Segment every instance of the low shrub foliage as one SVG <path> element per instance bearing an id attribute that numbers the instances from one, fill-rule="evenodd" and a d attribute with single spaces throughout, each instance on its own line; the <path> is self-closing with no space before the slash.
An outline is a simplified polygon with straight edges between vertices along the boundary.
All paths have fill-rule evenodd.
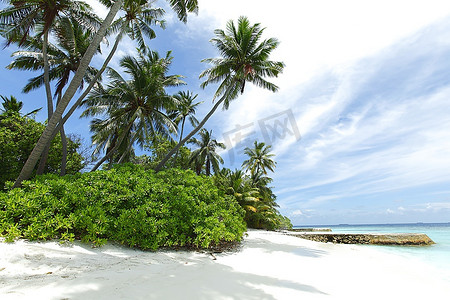
<path id="1" fill-rule="evenodd" d="M 23 182 L 23 188 L 0 192 L 0 234 L 7 241 L 12 241 L 18 238 L 25 238 L 31 240 L 41 240 L 58 239 L 70 241 L 76 239 L 102 246 L 108 240 L 143 249 L 155 250 L 161 247 L 176 247 L 183 246 L 207 248 L 228 241 L 239 241 L 245 231 L 244 212 L 235 199 L 220 192 L 214 185 L 211 178 L 196 176 L 193 171 L 172 169 L 156 173 L 136 165 L 126 164 L 114 168 L 110 170 L 59 177 L 55 175 L 38 176 L 34 181 Z"/>

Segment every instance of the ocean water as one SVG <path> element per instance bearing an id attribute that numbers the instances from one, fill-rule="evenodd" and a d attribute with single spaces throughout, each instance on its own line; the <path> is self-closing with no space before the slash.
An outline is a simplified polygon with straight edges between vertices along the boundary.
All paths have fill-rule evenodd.
<path id="1" fill-rule="evenodd" d="M 368 247 L 410 258 L 418 259 L 436 267 L 450 276 L 450 223 L 418 223 L 414 224 L 388 224 L 366 225 L 340 225 L 318 226 L 294 226 L 299 228 L 303 227 L 326 228 L 331 228 L 333 232 L 340 233 L 426 233 L 436 244 L 428 246 L 390 246 L 368 245 L 360 245 L 363 247 Z"/>

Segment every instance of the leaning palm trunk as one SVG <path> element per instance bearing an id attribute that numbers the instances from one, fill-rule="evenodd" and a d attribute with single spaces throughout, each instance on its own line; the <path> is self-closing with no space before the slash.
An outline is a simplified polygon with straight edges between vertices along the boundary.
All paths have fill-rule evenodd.
<path id="1" fill-rule="evenodd" d="M 118 36 L 108 56 L 104 62 L 101 68 L 96 74 L 82 94 L 77 100 L 67 113 L 62 119 L 62 120 L 58 126 L 55 131 L 57 132 L 59 127 L 63 126 L 63 125 L 69 118 L 78 107 L 94 86 L 98 81 L 103 72 L 107 69 L 106 68 L 113 57 L 118 47 L 118 45 L 121 39 Z"/>
<path id="2" fill-rule="evenodd" d="M 43 39 L 43 43 L 42 50 L 44 66 L 44 82 L 46 94 L 47 101 L 48 117 L 48 121 L 52 117 L 53 111 L 53 102 L 51 90 L 50 85 L 49 73 L 50 69 L 49 65 L 47 49 L 48 45 L 48 40 L 49 30 L 47 29 L 44 34 Z"/>
<path id="3" fill-rule="evenodd" d="M 108 56 L 104 62 L 100 70 L 96 74 L 89 84 L 88 86 L 77 100 L 71 107 L 58 124 L 54 130 L 51 138 L 48 143 L 48 148 L 54 138 L 58 132 L 60 132 L 66 122 L 77 108 L 78 108 L 84 99 L 89 93 L 94 86 L 98 81 L 103 72 L 105 71 L 109 63 L 113 57 L 118 47 L 118 45 L 121 39 L 119 34 Z"/>
<path id="4" fill-rule="evenodd" d="M 64 176 L 66 173 L 67 159 L 68 153 L 67 144 L 68 146 L 67 139 L 64 129 L 64 125 L 63 123 L 61 127 L 60 125 L 60 132 L 61 138 L 62 152 L 61 165 L 60 172 L 60 176 Z M 58 93 L 58 98 L 57 105 L 60 103 L 61 99 L 61 92 Z M 51 140 L 50 143 L 48 144 L 51 144 Z"/>
<path id="5" fill-rule="evenodd" d="M 53 130 L 55 129 L 71 99 L 72 99 L 76 91 L 80 85 L 91 60 L 94 55 L 104 36 L 108 27 L 110 26 L 115 16 L 121 7 L 124 0 L 116 0 L 97 33 L 94 37 L 85 54 L 81 60 L 78 69 L 73 78 L 55 111 L 48 123 L 42 134 L 23 167 L 21 172 L 15 182 L 13 187 L 19 187 L 22 181 L 30 178 L 33 170 L 43 151 L 53 134 Z"/>
<path id="6" fill-rule="evenodd" d="M 233 83 L 232 83 L 221 98 L 220 98 L 209 112 L 195 128 L 182 140 L 171 150 L 157 166 L 155 169 L 155 172 L 159 172 L 161 169 L 174 153 L 176 153 L 179 149 L 182 146 L 197 133 L 214 113 L 217 109 L 225 100 L 229 95 L 230 92 L 233 87 Z"/>
<path id="7" fill-rule="evenodd" d="M 181 143 L 183 134 L 185 121 L 185 117 L 184 116 L 182 123 L 181 131 L 180 136 L 179 143 Z M 179 151 L 179 149 L 178 149 L 175 154 L 173 165 L 174 167 L 176 164 L 176 162 Z"/>
<path id="8" fill-rule="evenodd" d="M 114 157 L 112 157 L 116 150 L 119 148 L 128 132 L 131 128 L 136 118 L 135 116 L 132 121 L 128 124 L 127 128 L 122 133 L 117 142 L 111 150 L 107 152 L 105 156 L 92 168 L 91 172 L 96 171 L 106 160 L 110 158 L 112 159 Z"/>
<path id="9" fill-rule="evenodd" d="M 43 57 L 44 67 L 44 82 L 47 100 L 48 118 L 49 121 L 52 116 L 53 112 L 53 105 L 51 89 L 50 85 L 49 72 L 49 66 L 47 49 L 48 45 L 48 40 L 49 30 L 47 29 L 44 34 L 43 39 L 42 53 Z M 36 174 L 41 175 L 44 173 L 50 150 L 51 143 L 48 143 L 45 148 L 42 154 Z"/>
<path id="10" fill-rule="evenodd" d="M 120 164 L 122 163 L 126 156 L 126 154 L 130 152 L 135 139 L 136 133 L 135 131 L 135 133 L 131 139 L 129 145 L 128 144 L 127 148 L 121 156 L 118 162 L 116 163 Z"/>
<path id="11" fill-rule="evenodd" d="M 64 127 L 61 127 L 60 132 L 61 136 L 62 150 L 62 156 L 61 163 L 60 176 L 64 176 L 66 174 L 67 158 L 68 154 L 68 150 L 67 145 L 68 145 L 67 140 L 67 138 L 65 134 Z"/>

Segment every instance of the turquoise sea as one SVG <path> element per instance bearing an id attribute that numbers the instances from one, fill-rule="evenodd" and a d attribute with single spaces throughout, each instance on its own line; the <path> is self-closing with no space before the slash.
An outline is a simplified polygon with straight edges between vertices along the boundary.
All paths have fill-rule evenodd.
<path id="1" fill-rule="evenodd" d="M 299 228 L 303 227 L 326 228 L 331 228 L 333 232 L 342 233 L 426 233 L 436 244 L 428 246 L 370 246 L 360 245 L 363 247 L 369 247 L 411 258 L 419 259 L 442 270 L 450 276 L 450 223 L 416 223 L 414 224 L 389 224 L 349 225 L 345 224 L 339 225 L 302 226 L 294 226 Z"/>

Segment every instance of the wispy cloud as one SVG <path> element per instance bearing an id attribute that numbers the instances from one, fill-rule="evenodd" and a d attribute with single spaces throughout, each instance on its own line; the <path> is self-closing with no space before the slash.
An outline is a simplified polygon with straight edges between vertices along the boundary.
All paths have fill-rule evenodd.
<path id="1" fill-rule="evenodd" d="M 286 109 L 292 109 L 301 132 L 302 140 L 282 140 L 273 145 L 278 164 L 274 185 L 285 213 L 296 212 L 297 217 L 306 208 L 325 209 L 326 205 L 342 205 L 339 215 L 354 204 L 350 203 L 355 197 L 381 195 L 402 191 L 406 199 L 411 190 L 420 186 L 430 186 L 428 193 L 434 193 L 433 186 L 450 182 L 450 130 L 450 89 L 449 85 L 450 71 L 450 20 L 443 18 L 447 13 L 436 8 L 444 2 L 434 2 L 427 8 L 417 3 L 407 4 L 412 9 L 410 15 L 405 16 L 401 26 L 395 26 L 399 19 L 388 13 L 386 24 L 368 22 L 371 17 L 364 14 L 372 9 L 379 9 L 388 4 L 383 2 L 376 8 L 353 2 L 361 10 L 360 29 L 351 29 L 353 37 L 342 36 L 339 41 L 324 33 L 326 41 L 320 41 L 330 52 L 307 43 L 309 51 L 318 50 L 305 58 L 300 45 L 302 40 L 287 36 L 288 29 L 277 35 L 282 41 L 280 50 L 287 65 L 286 72 L 277 82 L 282 88 L 279 93 L 274 94 L 254 88 L 248 89 L 245 95 L 234 102 L 228 112 L 215 116 L 214 127 L 228 131 L 236 125 L 257 121 L 272 113 Z M 336 20 L 338 29 L 346 28 L 359 17 L 344 16 L 337 13 L 340 18 L 351 18 L 342 24 Z M 325 63 L 314 62 L 308 67 L 307 59 L 316 60 L 323 59 Z M 320 27 L 314 33 L 316 40 L 321 38 Z M 387 205 L 383 211 L 397 211 Z M 308 76 L 299 75 L 304 69 Z M 422 9 L 426 10 L 422 16 L 418 16 Z M 318 220 L 321 212 L 315 211 Z M 393 201 L 390 195 L 388 200 L 380 202 Z M 371 27 L 374 23 L 381 27 Z"/>
<path id="2" fill-rule="evenodd" d="M 344 223 L 355 214 L 354 221 L 395 216 L 417 218 L 422 214 L 432 211 L 435 218 L 447 210 L 450 176 L 450 84 L 450 1 L 439 0 L 419 1 L 402 0 L 396 1 L 382 0 L 371 3 L 357 0 L 291 1 L 276 3 L 266 0 L 231 0 L 226 2 L 200 0 L 199 16 L 191 15 L 186 25 L 179 23 L 164 1 L 158 1 L 167 11 L 168 29 L 151 42 L 151 47 L 163 51 L 173 49 L 175 58 L 172 73 L 186 75 L 191 90 L 200 94 L 199 99 L 205 101 L 198 113 L 199 118 L 210 109 L 214 86 L 200 91 L 198 75 L 206 66 L 199 59 L 218 55 L 208 41 L 216 28 L 224 28 L 226 22 L 244 15 L 266 27 L 265 37 L 277 37 L 281 42 L 272 59 L 286 62 L 285 72 L 274 81 L 281 89 L 275 94 L 249 85 L 244 95 L 232 103 L 229 110 L 217 112 L 206 125 L 220 139 L 237 125 L 256 124 L 260 120 L 279 112 L 291 110 L 299 129 L 302 140 L 290 137 L 276 141 L 272 146 L 278 162 L 274 184 L 282 212 L 295 218 L 313 223 L 328 223 L 332 221 Z M 112 65 L 117 66 L 118 59 L 136 48 L 132 41 L 124 41 Z M 428 203 L 438 209 L 425 211 Z M 241 157 L 236 156 L 234 166 L 238 167 Z M 401 206 L 394 201 L 402 198 Z"/>

